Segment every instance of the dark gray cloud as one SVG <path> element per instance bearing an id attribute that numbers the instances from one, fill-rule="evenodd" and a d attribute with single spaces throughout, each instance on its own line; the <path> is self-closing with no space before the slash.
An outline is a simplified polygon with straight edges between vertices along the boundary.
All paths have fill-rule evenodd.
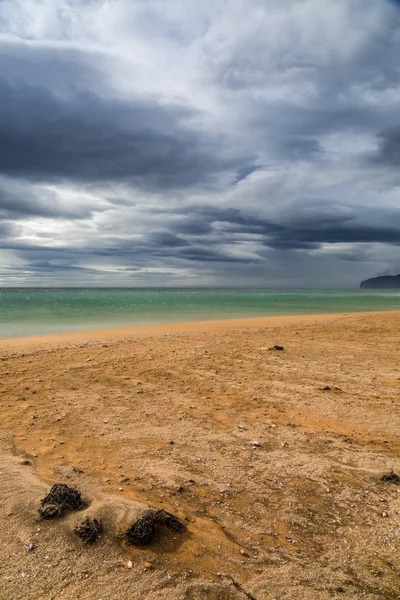
<path id="1" fill-rule="evenodd" d="M 13 269 L 14 272 L 22 271 L 26 272 L 27 270 L 44 276 L 66 272 L 75 272 L 87 274 L 95 274 L 96 270 L 75 265 L 71 264 L 63 264 L 59 262 L 53 261 L 29 261 L 23 266 L 14 266 Z"/>
<path id="2" fill-rule="evenodd" d="M 381 134 L 381 145 L 379 155 L 379 160 L 389 165 L 394 166 L 400 166 L 400 125 L 396 125 L 398 126 L 389 131 L 387 131 Z"/>
<path id="3" fill-rule="evenodd" d="M 177 256 L 179 258 L 190 261 L 205 262 L 218 262 L 225 263 L 229 262 L 238 264 L 243 263 L 248 264 L 246 263 L 257 262 L 254 258 L 250 259 L 232 255 L 218 251 L 214 249 L 211 250 L 204 247 L 193 246 L 189 248 L 181 250 Z"/>
<path id="4" fill-rule="evenodd" d="M 183 188 L 209 182 L 214 174 L 235 166 L 229 161 L 224 159 L 216 141 L 200 132 L 194 132 L 186 122 L 190 115 L 186 108 L 175 106 L 162 106 L 156 103 L 135 101 L 127 102 L 99 97 L 92 93 L 81 93 L 65 98 L 58 97 L 45 88 L 38 89 L 22 83 L 11 85 L 0 77 L 0 96 L 2 100 L 0 107 L 0 173 L 4 175 L 35 180 L 56 181 L 63 180 L 92 181 L 129 179 L 140 186 L 152 189 L 169 188 Z"/>
<path id="5" fill-rule="evenodd" d="M 295 214 L 288 212 L 282 214 L 274 221 L 237 209 L 228 208 L 222 209 L 210 206 L 192 207 L 192 214 L 196 214 L 199 222 L 198 230 L 204 229 L 206 239 L 216 223 L 223 224 L 223 235 L 220 239 L 220 243 L 234 242 L 236 234 L 261 236 L 263 245 L 277 249 L 310 249 L 319 248 L 322 244 L 367 243 L 382 243 L 400 245 L 400 209 L 366 209 L 360 214 L 355 210 L 350 212 L 329 210 L 329 205 L 326 205 L 325 211 L 318 213 L 318 208 L 312 205 L 310 210 L 303 202 L 303 209 L 299 208 Z M 179 231 L 179 222 L 175 222 L 174 227 Z"/>
<path id="6" fill-rule="evenodd" d="M 72 52 L 32 47 L 24 43 L 7 55 L 9 44 L 5 44 L 0 73 L 0 174 L 10 177 L 25 178 L 37 181 L 59 181 L 67 180 L 92 182 L 128 180 L 138 186 L 152 190 L 181 188 L 210 183 L 215 175 L 223 171 L 236 168 L 246 157 L 230 157 L 225 153 L 219 138 L 194 125 L 194 120 L 200 115 L 188 105 L 160 101 L 157 97 L 117 99 L 109 87 L 100 85 L 102 81 L 101 71 L 95 68 L 93 55 L 81 52 L 81 62 L 77 50 Z"/>
<path id="7" fill-rule="evenodd" d="M 167 231 L 161 231 L 157 232 L 149 233 L 148 240 L 159 246 L 163 246 L 169 248 L 174 248 L 178 247 L 187 246 L 188 244 L 187 240 L 177 236 Z"/>
<path id="8" fill-rule="evenodd" d="M 0 178 L 0 219 L 11 219 L 16 221 L 36 216 L 45 218 L 66 219 L 79 219 L 86 218 L 91 216 L 95 207 L 94 205 L 76 202 L 72 205 L 67 202 L 63 202 L 55 190 L 48 187 L 35 187 L 27 185 L 22 181 L 5 178 Z M 100 205 L 96 209 L 100 210 Z"/>

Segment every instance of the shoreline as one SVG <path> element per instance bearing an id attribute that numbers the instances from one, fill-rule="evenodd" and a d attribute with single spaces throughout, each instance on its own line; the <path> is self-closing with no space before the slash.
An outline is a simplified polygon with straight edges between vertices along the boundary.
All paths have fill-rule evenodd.
<path id="1" fill-rule="evenodd" d="M 114 341 L 138 337 L 147 337 L 161 335 L 171 335 L 191 333 L 203 333 L 208 331 L 256 328 L 293 326 L 297 324 L 302 325 L 351 317 L 365 317 L 381 315 L 400 315 L 400 310 L 382 310 L 380 311 L 365 311 L 311 314 L 278 315 L 259 317 L 248 317 L 229 319 L 220 319 L 139 325 L 135 325 L 89 330 L 83 330 L 9 338 L 0 338 L 0 349 L 11 349 L 36 346 L 46 346 L 50 344 L 91 342 Z"/>

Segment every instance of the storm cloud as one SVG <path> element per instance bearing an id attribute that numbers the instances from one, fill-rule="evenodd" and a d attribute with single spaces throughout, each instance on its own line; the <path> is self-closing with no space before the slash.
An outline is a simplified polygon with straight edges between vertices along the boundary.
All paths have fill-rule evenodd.
<path id="1" fill-rule="evenodd" d="M 133 184 L 151 189 L 158 189 L 162 187 L 182 189 L 188 186 L 207 183 L 213 174 L 235 166 L 235 161 L 223 157 L 223 149 L 217 139 L 190 124 L 195 118 L 195 112 L 188 107 L 158 101 L 152 98 L 123 100 L 113 97 L 106 97 L 87 89 L 71 88 L 57 90 L 29 81 L 27 64 L 22 70 L 23 80 L 16 69 L 6 77 L 0 74 L 0 174 L 10 177 L 51 182 L 67 180 L 90 182 L 117 180 L 128 180 Z M 62 71 L 67 63 L 67 70 L 72 69 L 67 57 L 57 55 L 58 69 Z M 26 44 L 26 63 L 32 63 L 39 59 Z M 47 62 L 51 62 L 51 56 L 46 59 L 42 51 L 39 56 L 45 71 Z M 92 71 L 90 79 L 96 78 Z"/>
<path id="2" fill-rule="evenodd" d="M 247 285 L 266 287 L 357 286 L 360 280 L 400 265 L 400 86 L 400 11 L 398 3 L 372 0 L 339 0 L 334 3 L 306 0 L 203 1 L 176 0 L 166 3 L 134 0 L 2 0 L 0 6 L 0 285 Z"/>

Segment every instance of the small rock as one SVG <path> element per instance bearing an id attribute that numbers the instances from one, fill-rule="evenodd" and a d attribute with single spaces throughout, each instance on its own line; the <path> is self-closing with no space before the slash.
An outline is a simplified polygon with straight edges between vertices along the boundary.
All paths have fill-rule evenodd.
<path id="1" fill-rule="evenodd" d="M 132 561 L 129 560 L 127 563 L 127 567 L 128 569 L 132 569 L 133 565 Z"/>
<path id="2" fill-rule="evenodd" d="M 261 446 L 260 442 L 256 441 L 254 441 L 251 443 L 252 447 L 259 447 Z"/>
<path id="3" fill-rule="evenodd" d="M 383 512 L 382 515 L 382 517 L 389 517 L 389 514 L 387 512 Z"/>
<path id="4" fill-rule="evenodd" d="M 153 569 L 153 564 L 150 562 L 145 562 L 144 564 L 144 568 L 147 569 Z"/>
<path id="5" fill-rule="evenodd" d="M 119 491 L 122 492 L 123 490 L 122 486 L 121 488 L 120 486 Z"/>
<path id="6" fill-rule="evenodd" d="M 27 546 L 26 551 L 28 553 L 30 553 L 34 551 L 35 547 L 36 546 L 32 543 L 31 543 Z"/>
<path id="7" fill-rule="evenodd" d="M 275 345 L 271 347 L 270 346 L 269 350 L 278 351 L 283 351 L 284 349 L 284 347 L 279 345 Z"/>

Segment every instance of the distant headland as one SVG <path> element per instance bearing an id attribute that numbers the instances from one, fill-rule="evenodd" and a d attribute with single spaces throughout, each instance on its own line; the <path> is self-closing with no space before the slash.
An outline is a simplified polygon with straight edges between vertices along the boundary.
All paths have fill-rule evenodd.
<path id="1" fill-rule="evenodd" d="M 393 276 L 380 276 L 362 281 L 360 285 L 360 289 L 400 289 L 400 274 Z"/>

